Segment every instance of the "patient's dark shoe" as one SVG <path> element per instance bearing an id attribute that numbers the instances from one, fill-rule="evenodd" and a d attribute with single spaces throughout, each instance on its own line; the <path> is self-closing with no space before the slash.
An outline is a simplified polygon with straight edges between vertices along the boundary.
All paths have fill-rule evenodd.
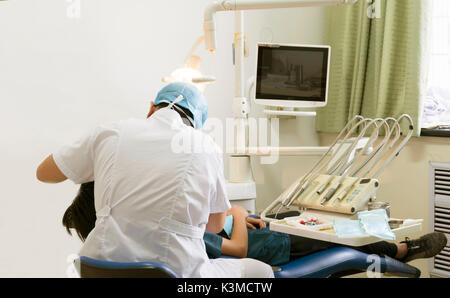
<path id="1" fill-rule="evenodd" d="M 408 249 L 407 254 L 402 261 L 406 263 L 412 261 L 416 259 L 425 258 L 430 258 L 435 256 L 441 252 L 447 244 L 447 238 L 445 234 L 437 232 L 435 232 L 425 235 L 420 238 L 415 240 L 411 240 L 408 238 L 402 243 L 406 243 Z"/>

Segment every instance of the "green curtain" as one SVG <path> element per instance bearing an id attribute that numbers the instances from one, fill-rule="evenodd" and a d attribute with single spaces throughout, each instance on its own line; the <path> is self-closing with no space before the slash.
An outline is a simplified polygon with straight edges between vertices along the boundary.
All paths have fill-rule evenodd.
<path id="1" fill-rule="evenodd" d="M 372 118 L 398 117 L 403 114 L 409 114 L 415 122 L 415 135 L 420 135 L 420 120 L 422 113 L 423 99 L 426 91 L 428 35 L 428 27 L 430 12 L 430 0 L 378 0 L 381 9 L 378 16 L 369 17 L 368 10 L 375 2 L 369 3 L 365 0 L 361 0 L 352 6 L 327 8 L 325 43 L 331 45 L 332 49 L 331 59 L 330 82 L 327 106 L 318 110 L 317 129 L 322 132 L 339 132 L 351 118 L 356 115 Z"/>

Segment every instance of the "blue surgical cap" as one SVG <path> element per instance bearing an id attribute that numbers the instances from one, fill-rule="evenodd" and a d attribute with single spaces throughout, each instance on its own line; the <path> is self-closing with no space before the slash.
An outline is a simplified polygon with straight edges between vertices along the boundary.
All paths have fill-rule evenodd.
<path id="1" fill-rule="evenodd" d="M 164 87 L 158 94 L 155 100 L 154 105 L 156 106 L 164 102 L 169 103 L 173 102 L 181 95 L 184 99 L 175 104 L 184 108 L 188 110 L 192 113 L 194 122 L 195 128 L 202 128 L 207 118 L 208 114 L 208 105 L 206 100 L 204 96 L 197 87 L 192 84 L 188 83 L 177 82 L 175 83 L 171 83 Z"/>

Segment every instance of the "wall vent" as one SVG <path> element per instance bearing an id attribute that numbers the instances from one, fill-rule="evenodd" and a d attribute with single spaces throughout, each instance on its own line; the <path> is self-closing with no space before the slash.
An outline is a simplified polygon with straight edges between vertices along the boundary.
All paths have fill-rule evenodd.
<path id="1" fill-rule="evenodd" d="M 431 225 L 432 231 L 435 231 L 445 233 L 450 242 L 450 164 L 438 163 L 431 163 L 430 166 L 431 170 L 430 177 L 431 182 L 430 185 L 430 191 L 431 209 L 432 213 L 431 218 Z M 432 276 L 443 277 L 450 277 L 450 243 L 447 246 L 443 251 L 430 261 L 431 265 L 430 273 Z"/>

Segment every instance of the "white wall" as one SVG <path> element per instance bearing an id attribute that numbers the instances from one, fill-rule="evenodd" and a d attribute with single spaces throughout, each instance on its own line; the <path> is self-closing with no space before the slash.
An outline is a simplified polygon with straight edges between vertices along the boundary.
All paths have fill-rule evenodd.
<path id="1" fill-rule="evenodd" d="M 208 0 L 187 1 L 183 0 L 150 1 L 142 0 L 81 0 L 80 18 L 69 18 L 67 12 L 70 2 L 62 0 L 18 0 L 0 3 L 0 131 L 2 135 L 0 150 L 0 163 L 2 167 L 0 174 L 0 240 L 0 277 L 64 277 L 67 266 L 66 257 L 78 251 L 81 244 L 77 238 L 68 236 L 61 225 L 62 215 L 76 193 L 77 187 L 70 182 L 57 185 L 44 185 L 35 180 L 35 168 L 49 154 L 60 146 L 75 139 L 98 124 L 133 117 L 145 117 L 149 102 L 162 86 L 160 78 L 180 66 L 193 43 L 202 33 L 202 12 Z M 251 75 L 254 65 L 254 44 L 259 41 L 320 43 L 322 36 L 322 9 L 308 9 L 266 12 L 248 12 L 246 22 L 251 53 L 247 63 L 247 75 Z M 206 94 L 210 101 L 210 116 L 220 118 L 231 117 L 231 100 L 234 94 L 231 58 L 231 43 L 233 39 L 233 14 L 219 14 L 218 19 L 219 48 L 213 62 L 204 50 L 199 51 L 204 59 L 202 67 L 205 74 L 214 74 L 219 82 L 207 89 Z M 261 198 L 257 205 L 260 210 L 298 175 L 303 161 L 284 159 L 279 166 L 262 167 L 255 161 L 255 173 Z M 281 125 L 284 134 L 282 144 L 317 144 L 317 136 L 312 133 L 313 121 L 307 120 L 282 120 Z M 253 112 L 257 114 L 261 111 L 256 107 Z"/>

